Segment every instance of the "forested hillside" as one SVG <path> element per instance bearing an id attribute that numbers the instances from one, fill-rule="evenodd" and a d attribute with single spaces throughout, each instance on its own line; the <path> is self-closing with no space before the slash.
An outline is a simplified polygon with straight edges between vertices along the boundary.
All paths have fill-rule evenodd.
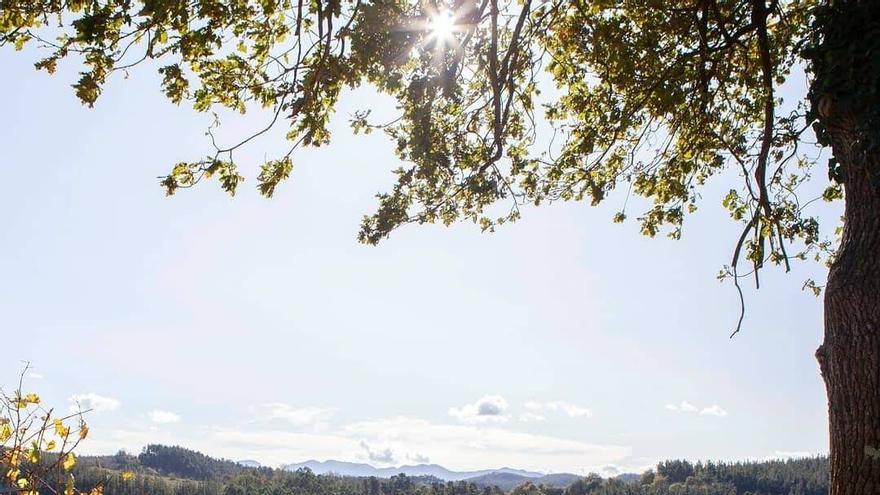
<path id="1" fill-rule="evenodd" d="M 529 482 L 535 485 L 552 488 L 564 488 L 570 485 L 579 479 L 579 476 L 567 473 L 562 473 L 546 475 L 535 478 L 531 478 L 507 472 L 495 472 L 470 478 L 466 480 L 482 487 L 488 487 L 497 486 L 503 490 L 508 491 L 524 483 Z"/>
<path id="2" fill-rule="evenodd" d="M 160 445 L 147 445 L 137 458 L 141 466 L 148 468 L 167 475 L 196 480 L 211 480 L 237 474 L 244 470 L 246 466 L 224 459 L 215 459 L 195 451 L 179 447 L 171 447 Z"/>
<path id="3" fill-rule="evenodd" d="M 653 470 L 646 471 L 636 482 L 629 483 L 616 479 L 605 480 L 593 475 L 583 478 L 566 488 L 560 495 L 826 495 L 828 491 L 828 460 L 824 457 L 797 460 L 733 463 L 694 463 L 678 460 L 660 462 Z M 522 486 L 513 492 L 517 495 L 523 490 Z"/>
<path id="4" fill-rule="evenodd" d="M 215 459 L 194 451 L 177 447 L 150 445 L 138 457 L 122 453 L 112 456 L 81 458 L 74 472 L 78 485 L 85 490 L 102 484 L 105 495 L 260 495 L 264 494 L 281 495 L 501 495 L 507 491 L 498 487 L 482 485 L 471 480 L 444 482 L 436 478 L 399 475 L 388 478 L 366 478 L 317 475 L 306 468 L 292 472 L 279 469 L 249 467 L 231 461 Z M 732 463 L 693 463 L 678 460 L 664 461 L 635 480 L 605 479 L 595 474 L 580 478 L 565 488 L 553 487 L 527 481 L 508 491 L 512 495 L 826 495 L 828 488 L 828 462 L 825 457 L 798 460 Z M 123 477 L 126 472 L 135 474 Z"/>

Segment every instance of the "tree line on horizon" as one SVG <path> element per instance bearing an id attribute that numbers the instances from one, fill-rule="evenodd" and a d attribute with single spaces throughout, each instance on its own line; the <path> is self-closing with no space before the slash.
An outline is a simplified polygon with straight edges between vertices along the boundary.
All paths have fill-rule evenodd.
<path id="1" fill-rule="evenodd" d="M 137 456 L 121 451 L 113 456 L 81 457 L 73 472 L 78 488 L 85 492 L 99 485 L 105 495 L 459 495 L 612 495 L 826 495 L 829 487 L 829 465 L 827 457 L 751 462 L 692 462 L 684 460 L 669 460 L 661 462 L 635 479 L 624 477 L 604 478 L 596 474 L 590 474 L 563 488 L 526 482 L 507 492 L 495 486 L 481 485 L 468 480 L 451 482 L 428 476 L 416 477 L 401 474 L 388 478 L 318 475 L 306 468 L 295 471 L 265 467 L 248 467 L 229 460 L 216 459 L 192 450 L 174 446 L 149 445 Z M 51 490 L 46 488 L 40 494 L 51 495 Z"/>

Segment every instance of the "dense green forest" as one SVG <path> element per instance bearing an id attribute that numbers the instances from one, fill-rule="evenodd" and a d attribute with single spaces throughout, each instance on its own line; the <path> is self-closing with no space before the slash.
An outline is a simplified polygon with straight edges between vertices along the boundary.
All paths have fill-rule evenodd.
<path id="1" fill-rule="evenodd" d="M 249 467 L 227 460 L 216 459 L 188 449 L 150 444 L 137 456 L 121 452 L 112 456 L 82 457 L 74 470 L 77 486 L 84 490 L 103 485 L 105 495 L 416 495 L 502 495 L 505 491 L 493 486 L 486 486 L 470 481 L 447 482 L 431 477 L 394 476 L 389 479 L 346 477 L 331 475 L 317 475 L 306 469 L 291 471 L 261 467 Z M 584 477 L 565 488 L 554 488 L 527 482 L 513 489 L 509 495 L 825 495 L 828 490 L 828 460 L 824 457 L 806 459 L 729 463 L 707 462 L 694 463 L 679 460 L 665 461 L 636 478 L 603 478 L 595 474 Z M 133 472 L 135 476 L 125 480 L 124 472 Z"/>

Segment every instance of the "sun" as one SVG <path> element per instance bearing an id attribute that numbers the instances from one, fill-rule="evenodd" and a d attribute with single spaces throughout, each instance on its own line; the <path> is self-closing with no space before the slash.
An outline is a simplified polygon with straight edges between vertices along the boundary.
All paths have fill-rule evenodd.
<path id="1" fill-rule="evenodd" d="M 427 25 L 427 29 L 432 39 L 438 41 L 446 41 L 452 39 L 456 29 L 456 20 L 454 15 L 452 12 L 443 10 L 433 14 L 429 19 Z"/>

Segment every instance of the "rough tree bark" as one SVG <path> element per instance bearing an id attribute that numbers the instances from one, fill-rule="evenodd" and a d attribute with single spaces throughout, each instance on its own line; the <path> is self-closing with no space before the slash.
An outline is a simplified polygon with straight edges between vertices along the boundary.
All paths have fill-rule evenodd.
<path id="1" fill-rule="evenodd" d="M 829 102 L 820 111 L 829 131 L 835 156 L 844 170 L 845 205 L 844 228 L 837 257 L 830 269 L 825 294 L 825 340 L 816 353 L 827 390 L 830 426 L 831 495 L 880 495 L 880 183 L 877 178 L 880 161 L 876 155 L 860 161 L 852 151 L 856 146 L 849 112 L 834 108 L 834 102 Z"/>

